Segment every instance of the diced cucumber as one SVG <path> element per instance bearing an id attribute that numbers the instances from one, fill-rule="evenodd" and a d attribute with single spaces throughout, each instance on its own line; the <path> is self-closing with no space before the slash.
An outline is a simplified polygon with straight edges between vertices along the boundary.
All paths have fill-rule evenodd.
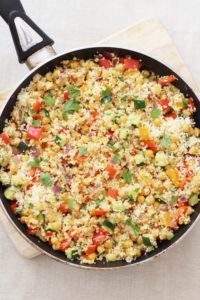
<path id="1" fill-rule="evenodd" d="M 108 253 L 106 256 L 106 261 L 115 261 L 116 259 L 116 255 L 113 253 Z"/>
<path id="2" fill-rule="evenodd" d="M 142 236 L 142 238 L 144 245 L 148 247 L 152 246 L 151 242 L 149 237 L 145 236 Z"/>
<path id="3" fill-rule="evenodd" d="M 167 240 L 169 240 L 173 239 L 175 235 L 173 234 L 175 233 L 171 232 L 167 234 Z"/>
<path id="4" fill-rule="evenodd" d="M 104 229 L 110 233 L 112 233 L 115 227 L 116 226 L 112 223 L 106 220 L 104 221 L 103 221 L 102 225 Z"/>
<path id="5" fill-rule="evenodd" d="M 11 179 L 11 181 L 12 185 L 16 186 L 24 184 L 23 183 L 23 179 L 21 175 L 19 174 L 15 174 L 17 175 L 13 175 Z"/>
<path id="6" fill-rule="evenodd" d="M 4 192 L 5 197 L 10 200 L 15 200 L 15 194 L 17 190 L 16 188 L 11 186 L 12 187 L 8 187 Z"/>
<path id="7" fill-rule="evenodd" d="M 77 248 L 73 247 L 74 248 L 69 248 L 66 252 L 67 258 L 71 260 L 74 260 L 78 258 L 79 256 L 79 254 Z"/>
<path id="8" fill-rule="evenodd" d="M 122 201 L 115 201 L 112 203 L 112 207 L 113 211 L 118 212 L 124 211 L 125 209 L 124 205 L 123 205 Z"/>
<path id="9" fill-rule="evenodd" d="M 146 107 L 146 105 L 145 101 L 137 98 L 136 100 L 136 96 L 133 101 L 134 101 L 134 108 L 137 109 L 142 109 Z"/>
<path id="10" fill-rule="evenodd" d="M 60 134 L 56 136 L 55 143 L 60 146 L 62 147 L 62 146 L 66 145 L 67 141 L 67 139 L 66 135 L 62 134 Z"/>
<path id="11" fill-rule="evenodd" d="M 167 165 L 168 163 L 167 157 L 165 153 L 162 151 L 160 151 L 156 153 L 155 160 L 155 166 L 158 166 L 163 167 Z"/>
<path id="12" fill-rule="evenodd" d="M 197 194 L 193 194 L 190 198 L 188 202 L 190 206 L 195 206 L 197 203 L 198 205 L 198 203 L 200 200 Z"/>
<path id="13" fill-rule="evenodd" d="M 145 158 L 142 152 L 139 153 L 134 156 L 135 161 L 137 166 L 140 166 L 145 164 Z"/>
<path id="14" fill-rule="evenodd" d="M 119 134 L 121 139 L 126 139 L 128 134 L 128 130 L 126 129 L 122 129 L 124 128 L 120 129 L 120 130 Z"/>
<path id="15" fill-rule="evenodd" d="M 118 236 L 114 236 L 113 239 L 115 243 L 119 243 L 119 237 Z"/>
<path id="16" fill-rule="evenodd" d="M 140 114 L 130 114 L 129 116 L 129 120 L 131 124 L 132 125 L 136 127 L 140 126 L 139 125 L 140 119 L 140 117 L 141 119 Z"/>
<path id="17" fill-rule="evenodd" d="M 128 196 L 131 201 L 136 201 L 138 195 L 140 191 L 140 186 L 141 185 L 137 184 L 133 186 L 133 189 L 130 195 Z"/>

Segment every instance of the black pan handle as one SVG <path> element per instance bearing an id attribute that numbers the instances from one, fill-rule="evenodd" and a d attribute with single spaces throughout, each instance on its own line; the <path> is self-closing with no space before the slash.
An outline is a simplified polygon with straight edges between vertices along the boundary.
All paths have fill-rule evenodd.
<path id="1" fill-rule="evenodd" d="M 0 0 L 0 14 L 4 20 L 8 23 L 12 36 L 14 42 L 18 57 L 19 62 L 22 63 L 26 61 L 28 57 L 35 53 L 37 51 L 45 47 L 46 46 L 51 45 L 55 42 L 43 32 L 26 14 L 24 9 L 20 1 L 21 0 Z"/>

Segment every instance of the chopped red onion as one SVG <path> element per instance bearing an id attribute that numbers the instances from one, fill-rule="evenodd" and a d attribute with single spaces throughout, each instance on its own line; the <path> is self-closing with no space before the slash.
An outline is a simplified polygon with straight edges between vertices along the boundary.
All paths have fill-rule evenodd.
<path id="1" fill-rule="evenodd" d="M 113 165 L 114 163 L 115 165 L 115 162 L 112 157 L 109 157 L 108 160 L 109 163 Z"/>
<path id="2" fill-rule="evenodd" d="M 67 144 L 65 147 L 65 152 L 67 153 L 72 149 L 70 145 L 71 144 Z"/>
<path id="3" fill-rule="evenodd" d="M 40 154 L 40 150 L 35 147 L 33 147 L 30 152 L 32 153 L 30 154 L 34 157 L 38 157 Z"/>
<path id="4" fill-rule="evenodd" d="M 92 137 L 95 136 L 95 132 L 89 132 L 88 137 Z"/>
<path id="5" fill-rule="evenodd" d="M 55 193 L 59 193 L 61 191 L 61 187 L 57 185 L 56 184 L 53 188 L 53 192 Z"/>

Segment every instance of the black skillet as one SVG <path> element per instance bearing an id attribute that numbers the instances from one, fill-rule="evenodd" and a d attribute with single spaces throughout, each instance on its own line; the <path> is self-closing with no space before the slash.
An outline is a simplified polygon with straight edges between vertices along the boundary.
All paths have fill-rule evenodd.
<path id="1" fill-rule="evenodd" d="M 181 92 L 188 96 L 193 98 L 196 105 L 197 110 L 194 115 L 196 126 L 200 128 L 200 103 L 197 97 L 188 85 L 172 70 L 160 62 L 144 54 L 131 50 L 113 47 L 93 47 L 75 50 L 57 55 L 51 46 L 54 41 L 48 37 L 26 14 L 19 0 L 0 0 L 0 14 L 8 24 L 10 28 L 20 63 L 25 62 L 32 71 L 19 83 L 17 88 L 12 93 L 6 103 L 0 116 L 0 133 L 3 129 L 5 121 L 9 117 L 15 103 L 18 94 L 22 88 L 26 87 L 33 78 L 34 74 L 39 73 L 43 75 L 52 70 L 64 60 L 69 60 L 75 57 L 87 59 L 93 57 L 98 52 L 102 53 L 107 52 L 113 52 L 122 57 L 129 55 L 136 59 L 142 60 L 143 68 L 152 71 L 156 74 L 162 75 L 174 74 L 178 79 L 174 85 L 179 88 Z M 131 266 L 141 263 L 157 256 L 177 243 L 182 237 L 186 235 L 197 220 L 200 212 L 200 203 L 195 207 L 195 211 L 191 216 L 191 220 L 190 224 L 181 226 L 179 230 L 175 233 L 175 238 L 169 241 L 164 241 L 160 243 L 157 249 L 147 255 L 143 255 L 134 262 L 128 264 L 124 261 L 110 262 L 97 262 L 93 265 L 81 264 L 77 261 L 69 261 L 63 253 L 59 251 L 54 251 L 48 244 L 43 242 L 36 237 L 28 235 L 26 229 L 25 225 L 21 224 L 17 218 L 12 212 L 9 207 L 9 202 L 4 195 L 4 187 L 0 184 L 0 195 L 2 207 L 8 218 L 11 223 L 26 240 L 43 253 L 61 262 L 69 264 L 74 266 L 93 269 L 110 269 Z"/>

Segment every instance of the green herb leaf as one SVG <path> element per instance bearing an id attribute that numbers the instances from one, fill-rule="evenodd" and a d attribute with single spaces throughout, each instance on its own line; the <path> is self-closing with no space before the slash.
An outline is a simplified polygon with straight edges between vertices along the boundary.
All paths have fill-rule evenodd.
<path id="1" fill-rule="evenodd" d="M 127 101 L 128 100 L 128 96 L 126 95 L 125 95 L 120 99 L 123 101 Z"/>
<path id="2" fill-rule="evenodd" d="M 153 245 L 151 243 L 151 242 L 149 238 L 150 237 L 142 236 L 142 238 L 144 245 L 148 247 Z"/>
<path id="3" fill-rule="evenodd" d="M 67 112 L 67 111 L 72 112 L 76 111 L 81 109 L 81 107 L 80 103 L 72 99 L 73 100 L 70 100 L 64 103 L 64 111 Z"/>
<path id="4" fill-rule="evenodd" d="M 37 158 L 36 158 L 33 160 L 28 162 L 28 165 L 34 167 L 39 167 L 40 165 L 41 160 Z"/>
<path id="5" fill-rule="evenodd" d="M 134 232 L 135 235 L 137 235 L 140 230 L 139 226 L 137 224 L 133 223 L 132 222 L 131 218 L 129 218 L 126 222 L 126 224 L 132 228 Z"/>
<path id="6" fill-rule="evenodd" d="M 142 109 L 146 107 L 146 104 L 144 100 L 138 98 L 140 97 L 136 96 L 133 98 L 134 104 L 135 109 Z"/>
<path id="7" fill-rule="evenodd" d="M 80 89 L 75 86 L 70 86 L 66 89 L 70 92 L 70 97 L 71 99 L 75 99 L 80 92 Z"/>
<path id="8" fill-rule="evenodd" d="M 159 145 L 160 146 L 165 147 L 163 148 L 168 148 L 170 144 L 170 137 L 168 135 L 164 134 L 162 139 Z"/>
<path id="9" fill-rule="evenodd" d="M 19 214 L 24 210 L 20 208 L 16 208 L 15 211 L 16 214 Z"/>
<path id="10" fill-rule="evenodd" d="M 44 98 L 44 102 L 48 105 L 53 107 L 55 104 L 55 99 L 51 98 L 53 97 L 47 96 L 45 97 Z"/>
<path id="11" fill-rule="evenodd" d="M 124 172 L 122 175 L 123 178 L 129 185 L 132 179 L 132 174 L 129 172 Z"/>
<path id="12" fill-rule="evenodd" d="M 98 205 L 104 200 L 98 199 L 94 201 L 96 202 L 95 203 Z"/>
<path id="13" fill-rule="evenodd" d="M 182 101 L 183 106 L 186 107 L 187 107 L 188 103 L 188 100 L 185 98 L 183 98 Z"/>
<path id="14" fill-rule="evenodd" d="M 79 158 L 87 153 L 87 149 L 83 147 L 82 146 L 79 150 L 77 158 Z"/>
<path id="15" fill-rule="evenodd" d="M 63 112 L 62 115 L 63 119 L 66 120 L 68 119 L 68 115 L 67 112 Z"/>
<path id="16" fill-rule="evenodd" d="M 108 144 L 108 145 L 110 148 L 114 148 L 114 146 L 115 142 L 111 140 Z"/>
<path id="17" fill-rule="evenodd" d="M 59 146 L 60 146 L 61 140 L 60 136 L 58 134 L 55 139 L 55 143 Z"/>
<path id="18" fill-rule="evenodd" d="M 68 208 L 71 209 L 74 207 L 74 200 L 73 199 L 69 199 L 68 202 Z"/>
<path id="19" fill-rule="evenodd" d="M 120 154 L 119 153 L 115 153 L 113 157 L 113 159 L 117 164 L 120 160 Z"/>
<path id="20" fill-rule="evenodd" d="M 102 90 L 101 95 L 102 93 L 103 99 L 102 97 L 101 103 L 104 104 L 109 103 L 111 101 L 111 97 L 110 92 L 108 88 L 104 88 L 106 89 Z"/>
<path id="21" fill-rule="evenodd" d="M 33 120 L 32 125 L 32 126 L 37 127 L 41 126 L 41 120 Z"/>
<path id="22" fill-rule="evenodd" d="M 50 186 L 54 183 L 53 182 L 49 174 L 50 173 L 40 173 L 40 180 L 43 185 L 48 186 Z"/>
<path id="23" fill-rule="evenodd" d="M 159 117 L 161 113 L 161 110 L 158 108 L 154 107 L 151 111 L 151 113 L 150 113 L 152 118 L 155 119 Z"/>
<path id="24" fill-rule="evenodd" d="M 122 76 L 118 76 L 118 79 L 122 82 L 124 82 L 124 78 Z"/>
<path id="25" fill-rule="evenodd" d="M 28 116 L 27 112 L 26 114 L 25 112 L 22 118 L 23 123 L 25 121 L 27 121 Z"/>

